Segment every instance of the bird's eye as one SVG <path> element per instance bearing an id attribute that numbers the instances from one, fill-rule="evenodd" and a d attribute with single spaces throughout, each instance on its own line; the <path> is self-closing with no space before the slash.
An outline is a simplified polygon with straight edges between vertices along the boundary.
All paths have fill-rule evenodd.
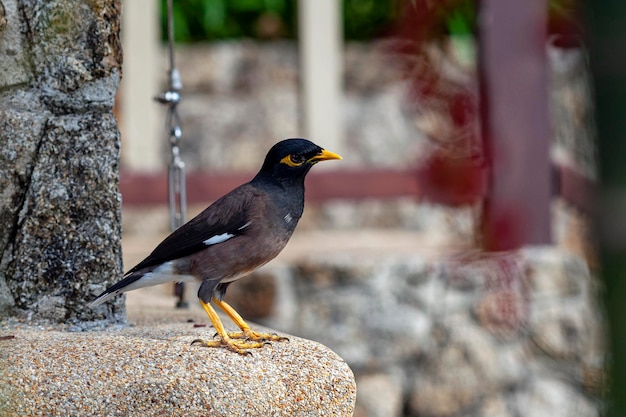
<path id="1" fill-rule="evenodd" d="M 293 164 L 294 163 L 296 165 L 300 165 L 306 161 L 304 160 L 306 160 L 304 156 L 297 154 L 295 155 L 290 155 L 290 158 Z"/>
<path id="2" fill-rule="evenodd" d="M 306 160 L 304 156 L 297 154 L 286 155 L 280 162 L 287 165 L 291 167 L 298 167 L 302 165 Z"/>

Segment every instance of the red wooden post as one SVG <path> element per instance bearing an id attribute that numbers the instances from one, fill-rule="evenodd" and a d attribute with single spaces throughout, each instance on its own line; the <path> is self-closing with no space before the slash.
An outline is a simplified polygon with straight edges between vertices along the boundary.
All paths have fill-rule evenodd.
<path id="1" fill-rule="evenodd" d="M 484 248 L 491 251 L 516 249 L 524 245 L 550 243 L 550 209 L 551 181 L 549 157 L 549 138 L 547 60 L 545 46 L 547 26 L 547 5 L 545 1 L 483 0 L 479 14 L 480 36 L 481 115 L 485 150 L 490 166 L 488 191 L 484 206 L 483 237 Z"/>

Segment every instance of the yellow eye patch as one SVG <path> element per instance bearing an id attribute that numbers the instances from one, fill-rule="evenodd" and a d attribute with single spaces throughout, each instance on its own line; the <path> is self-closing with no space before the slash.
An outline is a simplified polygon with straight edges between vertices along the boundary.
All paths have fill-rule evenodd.
<path id="1" fill-rule="evenodd" d="M 297 156 L 296 155 L 296 160 L 295 162 L 292 156 L 292 155 L 288 155 L 283 158 L 279 161 L 282 163 L 292 167 L 297 167 L 301 165 L 305 162 L 304 158 Z"/>

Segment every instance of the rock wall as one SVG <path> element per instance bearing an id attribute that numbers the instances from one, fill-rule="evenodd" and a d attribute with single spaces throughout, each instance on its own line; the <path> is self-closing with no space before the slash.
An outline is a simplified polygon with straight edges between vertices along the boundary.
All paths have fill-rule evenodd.
<path id="1" fill-rule="evenodd" d="M 85 307 L 85 302 L 103 288 L 103 283 L 117 279 L 121 273 L 121 201 L 118 189 L 118 174 L 120 139 L 112 109 L 121 72 L 122 52 L 119 40 L 119 21 L 121 5 L 118 0 L 107 0 L 87 2 L 75 1 L 2 0 L 4 23 L 0 28 L 0 137 L 0 210 L 3 226 L 0 233 L 0 315 L 14 315 L 57 322 L 88 320 L 105 317 L 103 312 L 96 313 Z M 124 308 L 122 299 L 110 305 L 110 318 L 122 318 Z"/>
<path id="2" fill-rule="evenodd" d="M 296 44 L 289 42 L 256 43 L 251 41 L 234 41 L 178 47 L 176 56 L 184 86 L 180 110 L 184 132 L 182 155 L 191 170 L 258 170 L 258 154 L 263 155 L 277 140 L 303 135 L 300 122 L 302 110 L 299 97 L 299 68 Z M 416 164 L 427 145 L 425 136 L 411 117 L 415 113 L 411 103 L 404 99 L 402 66 L 383 45 L 351 44 L 345 48 L 345 95 L 343 99 L 346 149 L 351 149 L 342 162 L 344 166 L 364 166 L 406 168 Z M 167 161 L 169 148 L 163 146 L 163 160 Z M 309 138 L 323 146 L 325 138 Z"/>
<path id="3" fill-rule="evenodd" d="M 486 255 L 468 253 L 434 258 L 415 250 L 414 254 L 385 253 L 363 255 L 334 253 L 304 257 L 293 263 L 269 266 L 262 272 L 238 282 L 227 296 L 240 312 L 275 328 L 316 340 L 330 347 L 346 360 L 356 375 L 358 391 L 356 416 L 475 416 L 479 417 L 533 416 L 569 417 L 598 416 L 604 387 L 603 367 L 605 362 L 604 323 L 597 300 L 601 288 L 584 261 L 572 253 L 553 248 L 529 248 L 518 252 Z"/>
<path id="4" fill-rule="evenodd" d="M 263 155 L 277 140 L 302 135 L 297 46 L 291 42 L 275 42 L 231 41 L 206 44 L 178 46 L 176 56 L 184 85 L 180 111 L 184 133 L 182 154 L 190 170 L 257 170 L 259 165 L 255 154 Z M 347 43 L 344 49 L 344 93 L 343 102 L 346 149 L 350 150 L 342 162 L 343 168 L 349 166 L 405 169 L 416 165 L 431 151 L 435 143 L 447 131 L 448 115 L 423 105 L 409 90 L 410 68 L 406 56 L 395 55 L 387 42 L 369 43 Z M 551 109 L 554 132 L 552 153 L 560 161 L 579 168 L 585 174 L 593 178 L 596 168 L 595 138 L 588 71 L 584 50 L 548 47 L 551 76 Z M 461 68 L 444 53 L 436 58 L 453 79 L 469 82 L 473 76 L 472 69 Z M 163 165 L 169 158 L 169 148 L 163 140 Z M 325 138 L 310 138 L 323 145 Z M 161 62 L 166 62 L 165 50 Z"/>

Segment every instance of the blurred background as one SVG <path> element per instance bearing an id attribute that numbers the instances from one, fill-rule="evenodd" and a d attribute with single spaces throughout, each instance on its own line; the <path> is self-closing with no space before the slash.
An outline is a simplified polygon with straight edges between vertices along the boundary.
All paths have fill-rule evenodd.
<path id="1" fill-rule="evenodd" d="M 302 136 L 345 157 L 343 161 L 316 167 L 307 179 L 306 211 L 291 242 L 277 259 L 253 275 L 232 285 L 226 297 L 246 319 L 326 344 L 344 358 L 356 374 L 358 393 L 356 416 L 597 416 L 604 408 L 607 327 L 600 307 L 603 285 L 598 275 L 597 239 L 591 229 L 592 193 L 599 174 L 592 77 L 580 5 L 571 0 L 517 1 L 428 0 L 174 0 L 171 15 L 165 1 L 126 0 L 123 13 L 124 75 L 116 106 L 122 137 L 123 242 L 125 270 L 141 260 L 170 230 L 166 172 L 171 156 L 166 108 L 153 99 L 169 85 L 168 17 L 174 22 L 174 63 L 182 78 L 181 100 L 177 108 L 182 129 L 180 156 L 186 167 L 187 219 L 256 173 L 267 150 L 279 139 Z M 128 293 L 129 317 L 176 307 L 172 286 Z M 184 296 L 190 306 L 179 317 L 202 317 L 193 287 L 187 286 Z"/>

